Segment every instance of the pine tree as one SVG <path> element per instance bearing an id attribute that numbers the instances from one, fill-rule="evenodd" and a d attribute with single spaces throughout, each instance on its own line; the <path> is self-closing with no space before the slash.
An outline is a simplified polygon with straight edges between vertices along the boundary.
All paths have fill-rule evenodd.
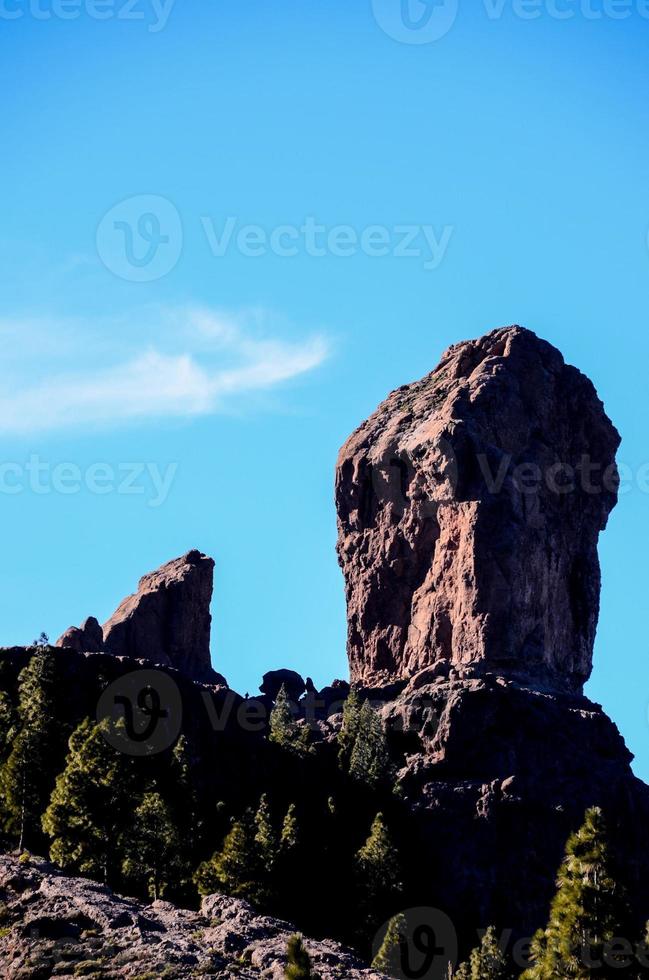
<path id="1" fill-rule="evenodd" d="M 61 729 L 56 717 L 55 687 L 56 671 L 55 656 L 45 651 L 34 654 L 19 676 L 18 720 L 14 729 L 6 734 L 8 738 L 13 738 L 11 749 L 0 771 L 0 796 L 4 829 L 17 843 L 19 849 L 41 843 L 41 818 L 52 789 L 57 755 L 61 744 Z"/>
<path id="2" fill-rule="evenodd" d="M 131 826 L 134 792 L 132 759 L 115 749 L 104 736 L 112 724 L 108 718 L 96 725 L 87 717 L 71 736 L 65 769 L 58 777 L 49 805 L 42 819 L 43 830 L 51 837 L 50 858 L 61 867 L 73 869 L 104 881 L 115 881 L 124 856 L 124 831 Z"/>
<path id="3" fill-rule="evenodd" d="M 169 810 L 171 819 L 177 831 L 178 849 L 176 856 L 180 877 L 174 886 L 174 894 L 190 896 L 192 891 L 192 872 L 203 834 L 203 828 L 200 813 L 200 807 L 193 779 L 189 745 L 185 736 L 181 735 L 174 748 L 170 762 L 167 785 L 164 790 L 164 798 Z"/>
<path id="4" fill-rule="evenodd" d="M 271 713 L 269 724 L 270 728 L 269 740 L 285 749 L 304 756 L 309 750 L 310 731 L 307 725 L 300 724 L 294 719 L 289 699 L 284 684 L 278 693 L 275 705 Z"/>
<path id="5" fill-rule="evenodd" d="M 469 961 L 461 966 L 455 974 L 455 980 L 505 980 L 507 973 L 507 960 L 499 944 L 495 927 L 489 927 L 485 932 L 479 946 L 472 951 Z"/>
<path id="6" fill-rule="evenodd" d="M 547 927 L 535 937 L 532 950 L 533 966 L 522 975 L 528 980 L 547 980 L 564 977 L 581 978 L 618 976 L 620 972 L 613 964 L 595 969 L 591 964 L 603 961 L 603 952 L 611 961 L 611 950 L 605 947 L 616 937 L 624 934 L 626 911 L 623 895 L 611 872 L 605 823 L 601 808 L 592 808 L 586 811 L 584 823 L 568 840 L 565 857 L 558 874 L 557 891 L 552 903 Z"/>
<path id="7" fill-rule="evenodd" d="M 338 760 L 341 768 L 348 770 L 352 752 L 358 735 L 361 705 L 358 690 L 352 687 L 343 707 L 343 715 L 341 727 L 337 737 L 338 747 Z"/>
<path id="8" fill-rule="evenodd" d="M 178 825 L 182 825 L 182 830 L 193 838 L 197 838 L 200 832 L 199 807 L 192 775 L 189 746 L 186 736 L 181 734 L 173 750 L 170 763 L 169 778 L 169 788 L 170 804 L 174 810 Z"/>
<path id="9" fill-rule="evenodd" d="M 287 946 L 287 964 L 284 976 L 286 980 L 317 980 L 317 976 L 313 973 L 312 969 L 311 960 L 300 935 L 294 935 L 289 938 Z"/>
<path id="10" fill-rule="evenodd" d="M 0 762 L 4 763 L 11 749 L 13 739 L 16 734 L 17 717 L 11 699 L 5 691 L 0 691 Z"/>
<path id="11" fill-rule="evenodd" d="M 278 854 L 279 845 L 276 834 L 272 825 L 270 807 L 265 793 L 261 798 L 254 820 L 256 830 L 254 838 L 261 867 L 267 874 L 271 873 Z"/>
<path id="12" fill-rule="evenodd" d="M 292 921 L 304 912 L 304 900 L 300 890 L 295 884 L 303 878 L 304 870 L 304 854 L 301 844 L 295 803 L 290 804 L 282 824 L 277 859 L 273 868 L 273 882 L 277 900 L 277 914 Z"/>
<path id="13" fill-rule="evenodd" d="M 287 853 L 294 851 L 297 847 L 298 843 L 298 828 L 296 812 L 296 806 L 292 803 L 289 807 L 284 819 L 280 839 L 280 852 Z"/>
<path id="14" fill-rule="evenodd" d="M 255 828 L 252 815 L 249 810 L 241 820 L 234 822 L 223 843 L 221 850 L 215 853 L 209 860 L 202 863 L 193 878 L 201 895 L 206 895 L 216 892 L 222 892 L 254 902 L 259 902 L 261 889 L 260 884 L 261 870 L 255 838 Z"/>
<path id="15" fill-rule="evenodd" d="M 394 774 L 385 733 L 380 717 L 366 699 L 360 710 L 357 733 L 351 753 L 349 767 L 350 776 L 374 789 L 393 780 Z"/>
<path id="16" fill-rule="evenodd" d="M 391 919 L 380 947 L 372 963 L 373 969 L 400 980 L 403 976 L 402 963 L 402 945 L 407 939 L 407 923 L 404 915 L 398 914 Z"/>
<path id="17" fill-rule="evenodd" d="M 356 878 L 359 896 L 359 908 L 363 933 L 385 919 L 394 905 L 402 889 L 398 854 L 384 821 L 383 815 L 379 812 L 373 822 L 369 836 L 362 848 L 357 853 L 355 859 Z"/>
<path id="18" fill-rule="evenodd" d="M 158 792 L 151 790 L 144 794 L 133 816 L 133 822 L 124 836 L 125 859 L 123 863 L 123 871 L 126 878 L 134 882 L 154 900 L 161 898 L 170 887 L 179 886 L 183 876 L 184 866 L 182 861 L 179 837 L 168 807 Z"/>

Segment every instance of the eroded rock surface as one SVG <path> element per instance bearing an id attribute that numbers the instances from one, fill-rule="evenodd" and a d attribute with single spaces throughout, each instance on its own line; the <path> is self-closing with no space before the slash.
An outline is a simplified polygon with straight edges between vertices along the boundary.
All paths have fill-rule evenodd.
<path id="1" fill-rule="evenodd" d="M 596 542 L 618 497 L 615 455 L 620 439 L 590 381 L 575 368 L 566 365 L 560 352 L 528 331 L 516 326 L 495 331 L 478 340 L 451 346 L 430 376 L 394 391 L 342 447 L 337 466 L 336 493 L 339 527 L 338 555 L 346 581 L 349 662 L 353 681 L 374 688 L 434 667 L 441 675 L 454 666 L 466 676 L 488 670 L 542 687 L 579 692 L 590 673 L 599 606 L 600 574 Z"/>
<path id="2" fill-rule="evenodd" d="M 146 660 L 176 668 L 196 680 L 213 680 L 210 656 L 210 629 L 211 623 L 210 604 L 212 595 L 214 561 L 197 550 L 192 550 L 182 557 L 171 561 L 140 579 L 136 593 L 124 599 L 110 619 L 103 626 L 104 649 L 113 655 Z"/>
<path id="3" fill-rule="evenodd" d="M 276 980 L 284 977 L 286 947 L 289 936 L 297 930 L 288 923 L 258 914 L 246 902 L 215 894 L 204 899 L 200 912 L 190 912 L 158 900 L 149 906 L 114 894 L 108 887 L 85 879 L 66 876 L 44 862 L 32 861 L 24 865 L 12 856 L 0 856 L 0 898 L 4 902 L 2 928 L 0 932 L 0 974 L 8 980 L 44 980 L 84 976 L 105 980 L 144 978 L 178 980 L 200 977 L 225 978 L 235 975 L 245 980 L 263 976 Z M 321 980 L 380 980 L 381 975 L 365 968 L 354 954 L 335 942 L 304 940 Z"/>

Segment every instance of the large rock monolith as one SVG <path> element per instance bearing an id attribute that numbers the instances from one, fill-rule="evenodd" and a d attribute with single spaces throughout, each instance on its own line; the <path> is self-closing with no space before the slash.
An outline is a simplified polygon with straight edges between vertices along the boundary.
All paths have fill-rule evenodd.
<path id="1" fill-rule="evenodd" d="M 576 368 L 566 365 L 560 352 L 528 330 L 515 325 L 451 347 L 431 375 L 395 390 L 343 445 L 337 465 L 336 494 L 339 528 L 338 553 L 345 578 L 348 613 L 348 652 L 353 682 L 373 687 L 411 678 L 422 670 L 470 674 L 492 672 L 536 686 L 579 693 L 590 674 L 601 590 L 597 540 L 617 499 L 618 480 L 615 456 L 620 440 L 591 382 Z"/>

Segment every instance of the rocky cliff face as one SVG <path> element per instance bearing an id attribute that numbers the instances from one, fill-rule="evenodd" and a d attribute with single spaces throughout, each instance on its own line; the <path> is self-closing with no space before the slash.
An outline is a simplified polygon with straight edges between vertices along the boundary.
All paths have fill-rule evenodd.
<path id="1" fill-rule="evenodd" d="M 426 668 L 447 674 L 451 667 L 465 676 L 490 670 L 529 683 L 559 690 L 579 691 L 590 674 L 599 603 L 600 575 L 596 542 L 618 497 L 615 455 L 620 440 L 590 381 L 574 367 L 567 366 L 558 350 L 517 325 L 450 348 L 434 371 L 424 379 L 396 390 L 351 437 L 340 452 L 335 478 L 339 529 L 338 554 L 345 578 L 348 612 L 348 653 L 353 681 L 371 687 L 410 678 Z"/>
<path id="2" fill-rule="evenodd" d="M 82 652 L 107 652 L 114 655 L 174 667 L 195 680 L 216 682 L 217 676 L 211 668 L 210 651 L 211 603 L 213 584 L 214 560 L 193 549 L 185 555 L 171 561 L 140 579 L 137 592 L 123 600 L 115 612 L 102 628 L 92 616 L 79 628 L 71 627 L 57 641 L 57 646 Z"/>
<path id="3" fill-rule="evenodd" d="M 212 595 L 214 560 L 194 549 L 181 558 L 171 561 L 140 579 L 137 592 L 124 600 L 103 627 L 104 645 L 106 652 L 173 666 L 196 679 L 207 678 L 211 675 L 210 644 L 211 616 L 209 610 Z"/>

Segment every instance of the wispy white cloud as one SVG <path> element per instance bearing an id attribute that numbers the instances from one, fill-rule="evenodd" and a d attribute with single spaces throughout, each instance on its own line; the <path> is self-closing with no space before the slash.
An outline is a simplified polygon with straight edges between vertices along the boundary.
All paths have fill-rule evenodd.
<path id="1" fill-rule="evenodd" d="M 226 410 L 238 396 L 272 388 L 317 368 L 328 356 L 329 344 L 323 335 L 280 340 L 285 330 L 261 310 L 235 315 L 202 308 L 181 309 L 155 308 L 125 318 L 87 322 L 64 320 L 0 320 L 0 433 L 15 434 L 131 423 L 154 419 L 199 416 Z"/>

